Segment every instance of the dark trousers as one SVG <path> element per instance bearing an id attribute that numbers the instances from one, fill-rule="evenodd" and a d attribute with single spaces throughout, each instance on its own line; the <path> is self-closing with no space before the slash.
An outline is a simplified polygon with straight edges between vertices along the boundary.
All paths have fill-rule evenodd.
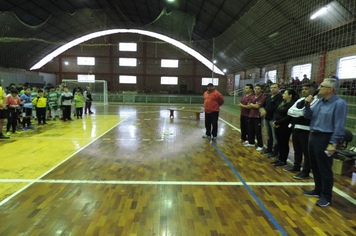
<path id="1" fill-rule="evenodd" d="M 23 128 L 27 127 L 26 126 L 27 123 L 27 126 L 30 126 L 31 124 L 32 108 L 23 108 L 23 121 L 22 119 Z"/>
<path id="2" fill-rule="evenodd" d="M 269 152 L 273 152 L 276 155 L 278 155 L 279 148 L 278 143 L 276 136 L 275 128 L 273 126 L 272 122 L 274 121 L 265 119 L 265 124 L 267 135 L 268 140 L 267 149 Z M 273 146 L 273 141 L 274 143 L 274 149 Z"/>
<path id="3" fill-rule="evenodd" d="M 278 128 L 275 128 L 275 132 L 278 144 L 279 152 L 279 160 L 282 162 L 286 162 L 288 158 L 289 150 L 289 144 L 290 136 L 292 132 L 292 129 L 287 127 L 289 126 L 287 125 L 282 125 Z"/>
<path id="4" fill-rule="evenodd" d="M 46 123 L 46 108 L 41 108 L 37 107 L 36 110 L 36 115 L 38 119 L 38 123 L 44 123 L 42 124 Z"/>
<path id="5" fill-rule="evenodd" d="M 240 118 L 240 122 L 241 134 L 241 139 L 244 140 L 248 140 L 248 127 L 249 117 L 247 116 L 242 116 L 241 114 Z"/>
<path id="6" fill-rule="evenodd" d="M 91 112 L 91 108 L 92 102 L 91 101 L 87 102 L 89 101 L 85 102 L 85 114 L 87 113 L 87 109 L 90 113 Z"/>
<path id="7" fill-rule="evenodd" d="M 333 179 L 333 171 L 332 173 L 333 158 L 332 156 L 328 157 L 325 152 L 330 140 L 332 133 L 316 133 L 310 132 L 309 139 L 308 147 L 310 160 L 311 168 L 313 172 L 316 192 L 321 194 L 320 196 L 325 198 L 330 201 L 332 197 Z"/>
<path id="8" fill-rule="evenodd" d="M 205 120 L 206 134 L 207 136 L 211 136 L 215 137 L 217 136 L 218 124 L 219 111 L 215 111 L 217 112 L 207 113 L 205 111 Z M 211 126 L 212 128 L 212 133 L 211 130 Z"/>
<path id="9" fill-rule="evenodd" d="M 76 113 L 77 117 L 82 117 L 83 111 L 83 107 L 79 107 L 81 108 L 76 108 Z"/>
<path id="10" fill-rule="evenodd" d="M 258 145 L 258 147 L 263 147 L 262 130 L 262 119 L 260 118 L 251 118 L 250 116 L 248 124 L 248 138 L 249 144 L 255 144 L 255 137 L 256 137 Z"/>
<path id="11" fill-rule="evenodd" d="M 293 144 L 294 152 L 294 167 L 299 168 L 301 167 L 301 164 L 303 160 L 303 153 L 304 155 L 304 161 L 303 168 L 302 172 L 308 175 L 309 175 L 310 171 L 310 164 L 308 147 L 309 137 L 309 131 L 305 130 L 298 129 L 294 129 L 292 135 Z"/>
<path id="12" fill-rule="evenodd" d="M 71 118 L 71 105 L 64 105 L 62 106 L 63 108 L 63 119 L 64 121 L 72 119 Z"/>
<path id="13" fill-rule="evenodd" d="M 8 108 L 7 111 L 8 112 L 7 116 L 8 120 L 7 127 L 7 132 L 11 131 L 10 130 L 10 127 L 12 127 L 12 132 L 14 133 L 16 130 L 17 125 L 18 111 L 14 108 Z"/>

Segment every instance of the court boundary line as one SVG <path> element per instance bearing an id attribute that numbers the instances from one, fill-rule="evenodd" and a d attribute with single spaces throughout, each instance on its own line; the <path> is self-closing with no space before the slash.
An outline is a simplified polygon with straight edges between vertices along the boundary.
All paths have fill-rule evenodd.
<path id="1" fill-rule="evenodd" d="M 269 219 L 271 222 L 277 229 L 279 231 L 283 234 L 281 235 L 287 236 L 287 234 L 277 221 L 264 205 L 261 201 L 256 195 L 253 191 L 240 175 L 229 161 L 225 156 L 214 142 L 209 138 L 208 138 L 210 143 L 213 145 L 218 152 L 223 158 L 228 165 L 238 178 L 243 184 L 244 188 L 245 187 L 252 197 L 260 207 Z M 204 132 L 204 130 L 199 123 L 192 115 L 193 114 L 189 113 L 193 118 L 196 122 L 202 131 Z"/>
<path id="2" fill-rule="evenodd" d="M 343 192 L 339 189 L 334 186 L 333 187 L 333 191 L 338 194 L 342 197 L 349 201 L 355 205 L 356 205 L 356 199 L 347 194 Z M 241 132 L 241 130 L 236 127 L 223 119 L 219 117 L 219 119 L 223 121 L 225 123 L 239 132 Z M 288 163 L 293 165 L 293 161 L 292 161 L 289 159 L 287 159 L 287 161 Z"/>
<path id="3" fill-rule="evenodd" d="M 27 182 L 32 183 L 56 183 L 63 184 L 61 183 L 70 184 L 103 184 L 126 185 L 196 185 L 207 186 L 211 185 L 218 186 L 242 186 L 243 182 L 216 182 L 204 181 L 132 181 L 126 180 L 122 181 L 118 180 L 77 180 L 55 179 L 38 179 L 40 180 L 34 179 L 0 179 L 0 183 L 23 183 Z M 314 185 L 314 183 L 308 182 L 246 182 L 247 184 L 255 186 L 307 186 Z"/>
<path id="4" fill-rule="evenodd" d="M 127 120 L 130 116 L 125 117 L 123 120 L 116 124 L 105 132 L 96 138 L 89 142 L 89 143 L 73 153 L 68 157 L 41 175 L 33 181 L 32 181 L 28 184 L 6 198 L 0 202 L 0 207 L 6 203 L 14 197 L 35 183 L 52 171 L 71 158 L 75 155 L 80 152 L 93 143 L 109 132 L 122 123 Z"/>

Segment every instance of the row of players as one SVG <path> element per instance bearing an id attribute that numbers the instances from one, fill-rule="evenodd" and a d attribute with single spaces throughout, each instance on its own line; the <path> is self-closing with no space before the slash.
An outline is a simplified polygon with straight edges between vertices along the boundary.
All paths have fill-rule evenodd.
<path id="1" fill-rule="evenodd" d="M 74 113 L 78 119 L 82 118 L 83 112 L 83 104 L 85 101 L 86 107 L 85 114 L 88 109 L 90 114 L 92 114 L 91 110 L 90 110 L 92 98 L 90 91 L 90 87 L 88 87 L 83 96 L 81 89 L 77 89 L 74 95 L 69 90 L 66 86 L 57 90 L 53 86 L 49 87 L 49 91 L 47 92 L 34 86 L 32 92 L 30 88 L 24 89 L 24 93 L 18 96 L 19 92 L 17 89 L 12 88 L 6 99 L 7 111 L 7 130 L 6 134 L 7 136 L 11 135 L 10 130 L 12 126 L 12 133 L 19 133 L 17 130 L 18 121 L 23 124 L 22 131 L 27 131 L 27 129 L 35 129 L 31 125 L 31 118 L 33 117 L 38 121 L 38 125 L 42 125 L 46 124 L 46 118 L 48 114 L 55 121 L 57 116 L 59 119 L 64 121 L 71 120 L 71 112 L 72 102 L 74 101 L 76 110 Z M 22 122 L 20 120 L 21 110 L 23 119 Z"/>

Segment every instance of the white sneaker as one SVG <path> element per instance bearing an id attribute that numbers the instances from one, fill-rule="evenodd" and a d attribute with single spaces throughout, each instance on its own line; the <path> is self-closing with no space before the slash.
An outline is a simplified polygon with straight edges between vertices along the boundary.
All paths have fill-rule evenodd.
<path id="1" fill-rule="evenodd" d="M 255 147 L 255 144 L 246 144 L 243 146 L 248 147 Z"/>
<path id="2" fill-rule="evenodd" d="M 243 144 L 245 145 L 250 143 L 248 141 L 244 141 Z"/>
<path id="3" fill-rule="evenodd" d="M 263 149 L 263 147 L 259 147 L 255 150 L 258 151 L 262 151 Z"/>

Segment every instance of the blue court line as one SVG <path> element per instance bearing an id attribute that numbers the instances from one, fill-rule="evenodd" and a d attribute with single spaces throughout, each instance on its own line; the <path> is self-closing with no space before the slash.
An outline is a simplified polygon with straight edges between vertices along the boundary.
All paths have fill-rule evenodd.
<path id="1" fill-rule="evenodd" d="M 283 235 L 287 236 L 287 234 L 267 209 L 255 194 L 252 190 L 246 183 L 244 180 L 232 165 L 225 156 L 220 150 L 214 142 L 213 143 L 209 137 L 209 141 L 213 144 L 216 149 L 224 159 L 226 162 L 230 167 L 252 196 L 254 199 L 262 209 L 274 225 L 282 234 Z M 191 116 L 196 122 L 201 129 L 204 130 L 200 125 L 196 119 L 195 119 L 191 113 L 189 113 Z"/>

